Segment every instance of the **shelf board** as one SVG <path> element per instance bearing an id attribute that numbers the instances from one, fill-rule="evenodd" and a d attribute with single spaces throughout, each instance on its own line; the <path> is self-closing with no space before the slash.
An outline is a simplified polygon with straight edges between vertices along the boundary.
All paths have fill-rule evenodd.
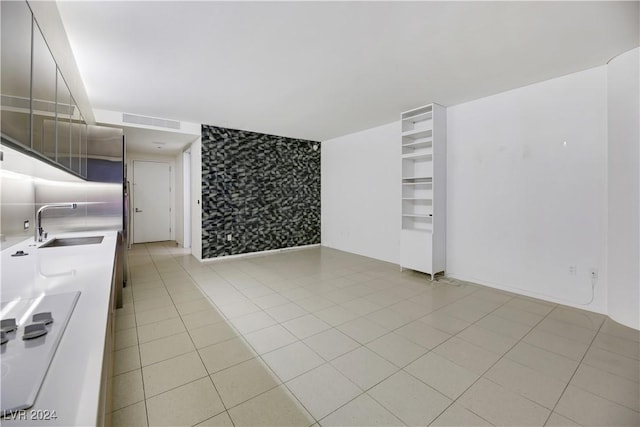
<path id="1" fill-rule="evenodd" d="M 434 200 L 430 197 L 415 197 L 411 198 L 402 198 L 402 200 L 416 200 L 425 201 L 429 201 Z"/>
<path id="2" fill-rule="evenodd" d="M 404 182 L 401 184 L 406 185 L 414 186 L 417 185 L 432 185 L 432 181 L 425 181 L 421 182 Z"/>
<path id="3" fill-rule="evenodd" d="M 431 183 L 433 179 L 433 177 L 429 176 L 417 176 L 413 177 L 402 177 L 403 182 L 416 183 Z"/>
<path id="4" fill-rule="evenodd" d="M 415 148 L 423 146 L 425 147 L 432 146 L 433 144 L 433 137 L 426 138 L 428 139 L 418 141 L 418 138 L 411 138 L 412 142 L 408 143 L 402 143 L 402 147 L 410 147 Z"/>
<path id="5" fill-rule="evenodd" d="M 406 119 L 427 113 L 432 113 L 433 109 L 433 104 L 428 104 L 430 105 L 423 106 L 401 113 L 401 115 L 402 119 Z"/>
<path id="6" fill-rule="evenodd" d="M 402 159 L 405 160 L 416 160 L 421 159 L 432 158 L 434 154 L 430 153 L 417 153 L 413 154 L 406 154 L 402 155 Z"/>
<path id="7" fill-rule="evenodd" d="M 415 139 L 422 138 L 431 138 L 433 133 L 433 129 L 417 129 L 419 130 L 414 130 L 406 131 L 402 133 L 402 137 L 407 138 Z"/>
<path id="8" fill-rule="evenodd" d="M 403 115 L 402 117 L 402 121 L 404 121 L 413 122 L 413 123 L 432 119 L 432 111 L 433 110 L 429 109 L 425 111 L 420 111 L 408 113 L 404 113 L 410 115 Z"/>
<path id="9" fill-rule="evenodd" d="M 402 217 L 417 218 L 425 218 L 429 219 L 434 217 L 432 215 L 424 214 L 404 214 L 403 212 Z"/>
<path id="10" fill-rule="evenodd" d="M 407 226 L 403 226 L 402 228 L 403 230 L 412 231 L 412 232 L 414 231 L 428 233 L 433 233 L 433 230 L 430 228 L 419 228 Z"/>

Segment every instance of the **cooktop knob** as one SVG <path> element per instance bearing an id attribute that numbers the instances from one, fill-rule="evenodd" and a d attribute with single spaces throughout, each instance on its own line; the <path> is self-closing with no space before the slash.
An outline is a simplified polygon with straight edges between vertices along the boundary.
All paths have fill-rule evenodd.
<path id="1" fill-rule="evenodd" d="M 2 319 L 0 322 L 0 328 L 2 331 L 6 333 L 11 332 L 17 329 L 17 325 L 16 320 L 15 318 L 9 318 L 7 319 Z"/>
<path id="2" fill-rule="evenodd" d="M 47 328 L 46 330 L 45 324 L 41 323 L 36 323 L 25 326 L 23 335 L 22 339 L 25 340 L 35 339 L 48 333 Z"/>
<path id="3" fill-rule="evenodd" d="M 53 321 L 52 315 L 51 312 L 40 312 L 42 313 L 37 313 L 32 316 L 32 321 L 35 323 L 42 323 L 46 325 L 52 323 Z"/>

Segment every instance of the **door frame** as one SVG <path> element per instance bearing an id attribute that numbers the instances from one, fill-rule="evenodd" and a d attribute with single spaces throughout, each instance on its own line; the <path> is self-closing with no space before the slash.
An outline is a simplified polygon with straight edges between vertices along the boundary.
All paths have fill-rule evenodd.
<path id="1" fill-rule="evenodd" d="M 191 231 L 192 233 L 191 226 L 191 149 L 189 148 L 182 153 L 183 168 L 182 172 L 183 176 L 183 207 L 182 205 L 183 213 L 183 248 L 191 248 Z M 179 224 L 175 225 L 179 227 Z"/>
<path id="2" fill-rule="evenodd" d="M 168 163 L 170 166 L 170 180 L 171 184 L 170 199 L 170 205 L 171 209 L 170 216 L 171 225 L 170 240 L 175 240 L 176 218 L 175 219 L 176 200 L 175 157 L 164 156 L 142 153 L 127 153 L 127 167 L 131 175 L 129 179 L 131 183 L 130 196 L 130 207 L 132 219 L 131 232 L 131 242 L 134 243 L 135 220 L 133 218 L 133 210 L 135 206 L 135 197 L 133 189 L 134 166 L 134 162 L 139 161 L 162 163 Z"/>

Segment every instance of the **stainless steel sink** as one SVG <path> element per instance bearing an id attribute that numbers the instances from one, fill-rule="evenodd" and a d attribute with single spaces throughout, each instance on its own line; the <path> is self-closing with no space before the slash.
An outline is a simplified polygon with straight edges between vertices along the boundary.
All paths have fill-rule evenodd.
<path id="1" fill-rule="evenodd" d="M 104 236 L 91 236 L 87 237 L 63 238 L 55 238 L 38 247 L 41 248 L 53 247 L 72 246 L 80 245 L 99 244 L 103 242 Z"/>

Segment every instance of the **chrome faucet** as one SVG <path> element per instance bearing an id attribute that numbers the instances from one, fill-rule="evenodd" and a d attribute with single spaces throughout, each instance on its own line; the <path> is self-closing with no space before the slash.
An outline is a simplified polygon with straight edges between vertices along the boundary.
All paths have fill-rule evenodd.
<path id="1" fill-rule="evenodd" d="M 42 227 L 42 212 L 46 210 L 62 208 L 75 209 L 77 208 L 77 203 L 72 203 L 68 204 L 57 204 L 45 205 L 40 208 L 37 212 L 36 217 L 36 225 L 34 241 L 39 242 L 43 242 L 43 236 L 47 236 Z"/>

